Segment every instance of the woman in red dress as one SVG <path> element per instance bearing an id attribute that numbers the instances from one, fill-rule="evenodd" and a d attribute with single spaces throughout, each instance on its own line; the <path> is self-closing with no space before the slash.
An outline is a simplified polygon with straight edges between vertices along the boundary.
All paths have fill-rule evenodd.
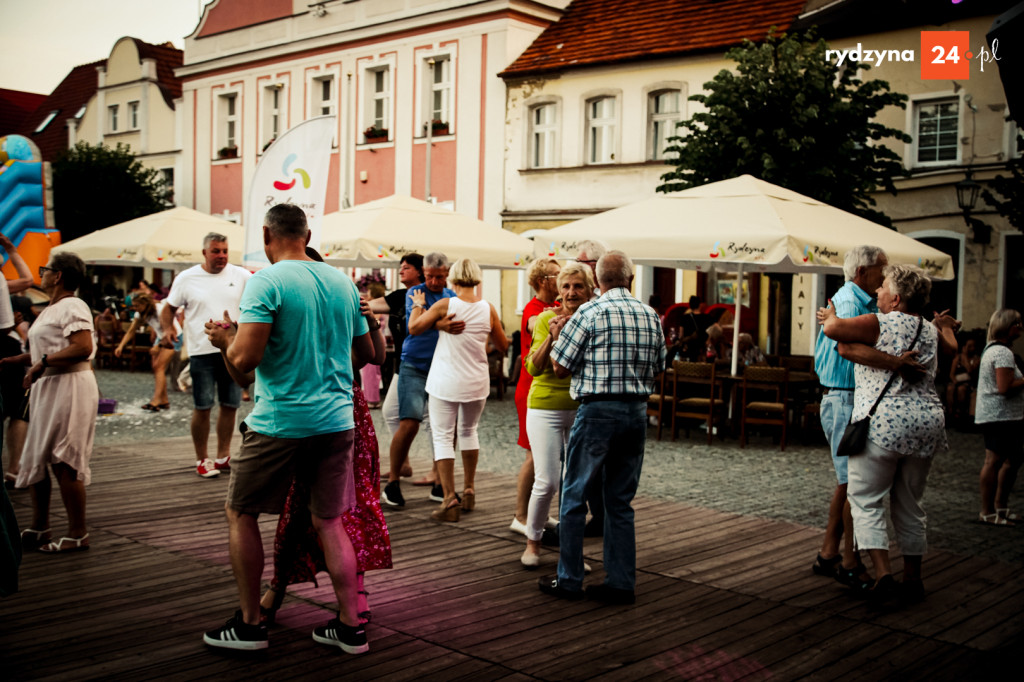
<path id="1" fill-rule="evenodd" d="M 538 294 L 524 306 L 520 334 L 520 344 L 521 352 L 520 363 L 524 362 L 532 344 L 532 331 L 538 315 L 545 310 L 555 306 L 558 290 L 556 282 L 560 267 L 556 259 L 548 257 L 534 260 L 527 272 L 528 283 Z M 534 472 L 531 447 L 526 431 L 526 421 L 527 399 L 532 382 L 532 377 L 521 364 L 516 385 L 515 401 L 519 422 L 518 445 L 526 450 L 526 458 L 517 477 L 516 508 L 510 530 L 525 535 L 528 505 L 534 481 Z"/>

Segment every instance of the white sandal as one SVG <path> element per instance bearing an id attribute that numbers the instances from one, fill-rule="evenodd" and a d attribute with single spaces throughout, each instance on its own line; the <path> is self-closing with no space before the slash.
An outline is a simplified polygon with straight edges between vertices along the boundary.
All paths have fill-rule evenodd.
<path id="1" fill-rule="evenodd" d="M 43 530 L 27 529 L 22 530 L 20 536 L 23 547 L 30 548 L 37 548 L 49 542 L 51 538 L 51 528 Z"/>
<path id="2" fill-rule="evenodd" d="M 981 524 L 986 525 L 1009 527 L 1013 527 L 1016 525 L 1007 519 L 1002 517 L 997 513 L 989 514 L 985 514 L 979 513 L 979 518 L 977 522 Z"/>
<path id="3" fill-rule="evenodd" d="M 1014 513 L 1010 512 L 1009 508 L 996 508 L 996 513 L 999 517 L 1012 522 L 1020 521 L 1021 517 Z"/>
<path id="4" fill-rule="evenodd" d="M 47 544 L 38 548 L 40 552 L 47 553 L 63 553 L 81 551 L 89 549 L 89 534 L 87 533 L 80 538 L 61 537 L 59 540 Z"/>

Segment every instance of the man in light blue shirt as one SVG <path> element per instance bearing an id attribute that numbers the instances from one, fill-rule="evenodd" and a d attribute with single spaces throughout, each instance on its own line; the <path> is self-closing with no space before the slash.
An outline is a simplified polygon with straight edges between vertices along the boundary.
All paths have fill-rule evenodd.
<path id="1" fill-rule="evenodd" d="M 330 266 L 311 260 L 304 251 L 310 236 L 304 212 L 295 205 L 279 204 L 269 210 L 262 228 L 266 254 L 272 265 L 253 275 L 241 299 L 239 325 L 232 341 L 221 350 L 232 378 L 256 371 L 255 406 L 242 425 L 242 447 L 233 461 L 226 510 L 230 531 L 230 556 L 240 595 L 241 609 L 224 626 L 206 633 L 203 641 L 210 646 L 243 650 L 260 650 L 268 647 L 267 630 L 260 622 L 259 582 L 265 565 L 258 519 L 259 513 L 281 513 L 293 479 L 310 488 L 310 512 L 322 546 L 339 606 L 339 617 L 313 630 L 313 639 L 354 654 L 367 651 L 366 637 L 357 615 L 356 556 L 341 517 L 356 502 L 352 469 L 354 430 L 352 403 L 353 357 L 361 365 L 374 355 L 366 321 L 361 315 L 358 291 L 351 279 Z"/>
<path id="2" fill-rule="evenodd" d="M 847 458 L 835 455 L 853 411 L 854 393 L 854 362 L 841 356 L 836 343 L 820 331 L 815 348 L 815 366 L 823 391 L 820 407 L 820 418 L 823 430 L 830 447 L 837 483 L 829 509 L 828 522 L 821 550 L 812 568 L 817 575 L 832 576 L 851 587 L 864 589 L 859 560 L 853 548 L 853 523 L 847 496 Z M 883 269 L 889 262 L 883 250 L 875 246 L 863 245 L 850 250 L 845 257 L 844 272 L 847 282 L 832 296 L 831 303 L 839 318 L 849 318 L 878 311 L 874 296 L 884 280 Z M 840 547 L 845 532 L 845 543 Z"/>

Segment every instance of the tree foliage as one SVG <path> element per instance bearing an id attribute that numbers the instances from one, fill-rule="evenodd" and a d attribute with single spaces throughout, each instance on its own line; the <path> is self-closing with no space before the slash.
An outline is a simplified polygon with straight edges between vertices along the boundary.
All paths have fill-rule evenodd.
<path id="1" fill-rule="evenodd" d="M 1019 230 L 1024 230 L 1024 159 L 1018 158 L 1008 162 L 1007 167 L 1011 174 L 1010 178 L 998 175 L 988 183 L 993 191 L 986 189 L 982 192 L 982 198 L 989 204 L 993 206 L 1000 215 L 1007 219 L 1009 223 Z M 1016 142 L 1019 151 L 1024 147 L 1024 136 L 1019 135 Z"/>
<path id="2" fill-rule="evenodd" d="M 770 34 L 761 44 L 747 41 L 725 54 L 737 63 L 736 73 L 724 69 L 703 86 L 707 92 L 689 97 L 707 108 L 679 124 L 678 135 L 669 139 L 669 162 L 677 167 L 663 176 L 658 192 L 673 192 L 745 174 L 749 174 L 891 227 L 891 219 L 872 208 L 876 204 L 870 194 L 880 188 L 895 195 L 894 177 L 903 173 L 900 157 L 881 142 L 888 138 L 909 143 L 909 135 L 874 121 L 877 113 L 889 106 L 904 108 L 907 96 L 889 91 L 888 82 L 877 80 L 863 81 L 856 77 L 857 69 L 871 68 L 864 64 L 839 67 L 826 57 L 827 44 L 809 32 L 800 36 Z"/>
<path id="3" fill-rule="evenodd" d="M 120 143 L 114 148 L 80 142 L 62 154 L 53 164 L 54 204 L 55 222 L 65 242 L 103 228 L 166 209 L 171 193 L 159 171 L 143 166 L 132 154 L 128 146 Z"/>

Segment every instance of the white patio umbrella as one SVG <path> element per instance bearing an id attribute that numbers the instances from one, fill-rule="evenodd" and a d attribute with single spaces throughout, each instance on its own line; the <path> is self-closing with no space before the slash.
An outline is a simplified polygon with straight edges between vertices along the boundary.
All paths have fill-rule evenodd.
<path id="1" fill-rule="evenodd" d="M 624 252 L 637 264 L 707 271 L 711 269 L 745 272 L 840 273 L 846 252 L 860 244 L 873 244 L 885 250 L 890 262 L 917 264 L 935 279 L 953 278 L 952 259 L 946 254 L 902 234 L 819 201 L 746 175 L 679 192 L 653 197 L 549 230 L 535 237 L 535 255 L 575 255 L 578 240 L 595 239 Z M 734 327 L 734 348 L 740 331 L 738 323 Z M 740 319 L 740 299 L 737 295 L 736 321 Z M 738 361 L 734 353 L 732 371 L 735 375 Z"/>
<path id="2" fill-rule="evenodd" d="M 321 252 L 326 262 L 338 266 L 371 267 L 397 267 L 403 255 L 410 253 L 426 254 L 433 251 L 445 253 L 451 261 L 466 257 L 472 259 L 483 268 L 502 269 L 519 268 L 533 259 L 534 244 L 522 236 L 422 200 L 399 195 L 384 198 L 325 215 L 321 227 Z"/>
<path id="3" fill-rule="evenodd" d="M 73 252 L 89 264 L 106 265 L 149 266 L 174 269 L 203 262 L 203 239 L 210 231 L 228 236 L 230 263 L 241 264 L 241 254 L 244 238 L 242 227 L 232 222 L 185 207 L 175 208 L 148 215 L 93 232 L 55 247 L 53 253 Z"/>

